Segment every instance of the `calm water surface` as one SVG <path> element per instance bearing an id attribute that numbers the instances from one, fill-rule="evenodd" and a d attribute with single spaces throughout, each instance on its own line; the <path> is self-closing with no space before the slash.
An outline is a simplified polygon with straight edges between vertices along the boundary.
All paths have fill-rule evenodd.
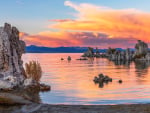
<path id="1" fill-rule="evenodd" d="M 51 85 L 51 91 L 49 92 L 40 93 L 40 98 L 43 103 L 56 104 L 120 104 L 143 103 L 150 103 L 150 62 L 138 62 L 134 63 L 134 62 L 130 63 L 130 64 L 126 62 L 124 65 L 120 65 L 120 63 L 115 63 L 102 58 L 96 59 L 90 59 L 86 61 L 81 61 L 75 60 L 82 55 L 78 53 L 52 53 L 48 54 L 42 53 L 28 53 L 23 56 L 24 63 L 33 60 L 38 60 L 42 67 L 43 71 L 42 82 L 46 83 Z M 94 83 L 93 80 L 94 76 L 96 76 L 100 73 L 102 73 L 109 76 L 113 78 L 113 83 L 105 84 L 103 88 L 100 88 L 99 85 Z M 69 63 L 66 59 L 69 54 L 73 58 Z M 117 81 L 120 79 L 124 80 L 122 84 L 119 84 Z M 64 62 L 60 60 L 61 57 L 65 58 Z"/>

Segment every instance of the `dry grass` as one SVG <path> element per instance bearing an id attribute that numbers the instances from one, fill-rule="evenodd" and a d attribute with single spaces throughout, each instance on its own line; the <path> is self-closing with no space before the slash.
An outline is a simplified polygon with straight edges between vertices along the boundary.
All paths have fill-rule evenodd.
<path id="1" fill-rule="evenodd" d="M 42 70 L 40 65 L 41 64 L 36 61 L 30 61 L 30 62 L 25 64 L 25 70 L 27 77 L 27 78 L 31 78 L 36 81 L 39 82 L 42 75 Z"/>

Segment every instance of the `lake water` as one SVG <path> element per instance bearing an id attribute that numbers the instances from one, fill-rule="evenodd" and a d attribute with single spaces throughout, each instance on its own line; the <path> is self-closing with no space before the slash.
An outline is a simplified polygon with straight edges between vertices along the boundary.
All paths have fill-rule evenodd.
<path id="1" fill-rule="evenodd" d="M 121 64 L 120 62 L 115 63 L 102 58 L 94 59 L 90 59 L 86 61 L 81 61 L 75 60 L 82 55 L 79 53 L 52 53 L 48 54 L 42 53 L 28 53 L 23 55 L 23 59 L 24 63 L 31 60 L 35 60 L 39 61 L 42 67 L 43 71 L 43 75 L 41 81 L 50 85 L 51 85 L 51 92 L 46 92 L 40 93 L 40 98 L 43 103 L 56 104 L 82 104 L 86 105 L 91 104 L 95 105 L 96 104 L 123 104 L 144 103 L 150 103 L 150 62 L 144 62 L 140 61 L 140 62 L 125 63 Z M 103 88 L 99 87 L 99 85 L 94 83 L 93 80 L 94 76 L 96 76 L 100 73 L 102 73 L 109 76 L 113 78 L 113 83 L 104 84 Z M 69 63 L 67 60 L 67 56 L 71 56 L 72 59 Z M 117 81 L 120 79 L 124 80 L 122 84 L 119 84 Z M 65 61 L 60 61 L 61 57 L 65 58 Z"/>

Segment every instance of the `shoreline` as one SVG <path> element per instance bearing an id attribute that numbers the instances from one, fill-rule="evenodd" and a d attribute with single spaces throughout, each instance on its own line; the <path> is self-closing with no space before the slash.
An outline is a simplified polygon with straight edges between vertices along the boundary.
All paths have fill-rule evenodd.
<path id="1" fill-rule="evenodd" d="M 150 104 L 129 104 L 113 105 L 65 105 L 57 104 L 59 105 L 47 104 L 42 104 L 32 103 L 34 104 L 19 106 L 0 106 L 0 113 L 18 113 L 150 113 Z"/>

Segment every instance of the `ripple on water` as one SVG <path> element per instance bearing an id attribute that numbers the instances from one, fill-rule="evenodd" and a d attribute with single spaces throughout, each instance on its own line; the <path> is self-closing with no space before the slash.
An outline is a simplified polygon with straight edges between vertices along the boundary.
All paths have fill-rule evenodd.
<path id="1" fill-rule="evenodd" d="M 43 76 L 41 81 L 51 85 L 52 89 L 50 92 L 44 93 L 40 93 L 40 97 L 42 101 L 42 102 L 52 104 L 122 104 L 127 103 L 125 104 L 136 103 L 149 103 L 150 101 L 150 95 L 149 97 L 150 91 L 150 63 L 148 62 L 139 62 L 131 63 L 130 66 L 127 62 L 125 65 L 119 65 L 117 62 L 116 64 L 107 60 L 108 59 L 101 59 L 101 58 L 93 60 L 90 59 L 85 61 L 82 61 L 74 60 L 80 57 L 82 55 L 79 53 L 52 53 L 48 54 L 44 53 L 43 54 L 37 53 L 38 54 L 28 53 L 23 55 L 23 57 L 24 63 L 29 61 L 32 60 L 38 60 L 40 63 L 42 67 L 43 71 Z M 100 73 L 104 73 L 102 74 L 108 75 L 113 78 L 113 82 L 108 84 L 104 84 L 104 88 L 99 88 L 99 86 L 95 84 L 94 84 L 93 80 L 94 76 L 96 76 Z M 67 56 L 71 56 L 72 60 L 69 62 L 66 60 Z M 120 79 L 124 80 L 122 84 L 119 84 L 117 81 Z M 62 56 L 65 60 L 63 61 L 59 60 Z"/>

